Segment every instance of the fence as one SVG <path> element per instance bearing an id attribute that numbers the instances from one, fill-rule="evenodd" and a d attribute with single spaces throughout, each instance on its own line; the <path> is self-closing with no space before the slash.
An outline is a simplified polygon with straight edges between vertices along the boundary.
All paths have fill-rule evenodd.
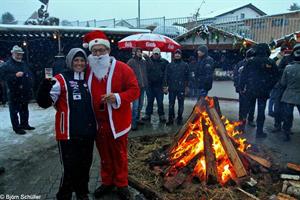
<path id="1" fill-rule="evenodd" d="M 300 30 L 300 13 L 296 13 L 296 15 L 282 15 L 279 17 L 264 16 L 259 18 L 243 19 L 239 16 L 223 17 L 195 19 L 192 17 L 183 17 L 166 19 L 165 17 L 142 19 L 140 21 L 140 27 L 138 27 L 138 18 L 124 19 L 117 20 L 117 19 L 98 20 L 80 21 L 69 21 L 63 20 L 60 24 L 64 26 L 96 27 L 118 27 L 123 26 L 130 28 L 148 28 L 152 29 L 158 26 L 166 26 L 177 25 L 182 26 L 188 29 L 193 28 L 201 24 L 209 25 L 223 30 L 228 32 L 242 36 L 253 40 L 257 42 L 269 42 L 273 39 L 277 39 Z M 19 24 L 25 23 L 21 21 L 18 21 L 18 25 Z"/>

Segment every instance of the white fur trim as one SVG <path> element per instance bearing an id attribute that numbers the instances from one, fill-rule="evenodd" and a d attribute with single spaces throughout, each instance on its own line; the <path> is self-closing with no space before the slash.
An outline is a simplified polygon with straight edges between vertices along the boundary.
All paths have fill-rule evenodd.
<path id="1" fill-rule="evenodd" d="M 91 52 L 92 47 L 97 44 L 100 44 L 105 46 L 109 48 L 110 48 L 110 42 L 108 40 L 102 39 L 93 39 L 95 40 L 91 40 L 89 43 L 89 49 Z"/>
<path id="2" fill-rule="evenodd" d="M 118 93 L 114 93 L 114 94 L 116 98 L 116 103 L 112 104 L 112 106 L 115 110 L 116 109 L 120 108 L 121 104 L 121 99 L 119 94 Z"/>

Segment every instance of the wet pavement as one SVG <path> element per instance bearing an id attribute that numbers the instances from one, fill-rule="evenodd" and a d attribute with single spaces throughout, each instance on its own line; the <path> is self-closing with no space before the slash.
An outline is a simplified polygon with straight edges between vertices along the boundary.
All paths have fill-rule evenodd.
<path id="1" fill-rule="evenodd" d="M 11 129 L 7 107 L 0 107 L 0 165 L 6 167 L 6 172 L 0 176 L 0 195 L 0 199 L 6 199 L 10 198 L 3 197 L 1 195 L 31 195 L 26 199 L 54 199 L 59 186 L 61 172 L 61 168 L 56 143 L 53 137 L 53 125 L 55 112 L 53 108 L 46 110 L 41 109 L 35 104 L 30 104 L 31 124 L 38 129 L 28 132 L 25 136 L 15 135 Z M 266 118 L 265 130 L 268 134 L 267 139 L 255 139 L 255 128 L 247 126 L 245 136 L 249 142 L 253 144 L 253 149 L 257 146 L 262 146 L 277 157 L 276 162 L 280 162 L 283 166 L 287 162 L 291 162 L 300 163 L 299 145 L 300 143 L 300 122 L 299 113 L 295 111 L 294 115 L 295 117 L 293 130 L 294 134 L 290 142 L 283 142 L 283 134 L 278 133 L 276 134 L 270 132 L 273 126 L 273 119 L 268 116 Z M 151 119 L 151 122 L 139 127 L 138 131 L 130 132 L 130 137 L 136 137 L 146 135 L 152 136 L 164 134 L 174 134 L 181 127 L 174 124 L 172 128 L 160 123 L 155 108 L 154 113 Z M 238 101 L 220 101 L 221 110 L 224 115 L 231 120 L 237 120 L 238 112 Z M 92 193 L 100 183 L 99 174 L 99 158 L 95 149 L 94 157 L 91 172 L 89 187 Z M 236 97 L 228 94 L 233 93 L 231 82 L 218 82 L 218 87 L 212 90 L 211 94 L 219 93 L 224 97 L 232 99 Z M 185 102 L 184 121 L 190 115 L 196 100 L 187 99 Z M 167 97 L 164 101 L 166 117 L 167 119 L 168 107 Z M 119 199 L 113 194 L 101 199 Z M 224 92 L 223 86 L 226 85 L 228 92 Z M 15 196 L 6 196 L 12 198 Z"/>

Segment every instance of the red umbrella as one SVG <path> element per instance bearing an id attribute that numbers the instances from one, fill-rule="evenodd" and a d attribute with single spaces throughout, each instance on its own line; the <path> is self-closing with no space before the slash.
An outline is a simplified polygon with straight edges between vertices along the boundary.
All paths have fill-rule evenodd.
<path id="1" fill-rule="evenodd" d="M 140 49 L 150 51 L 154 49 L 152 48 L 158 47 L 163 52 L 172 52 L 181 47 L 179 43 L 168 37 L 163 35 L 157 34 L 147 33 L 143 33 L 145 34 L 135 34 L 124 38 L 118 42 L 118 47 L 121 49 L 131 49 L 137 47 L 142 48 Z"/>

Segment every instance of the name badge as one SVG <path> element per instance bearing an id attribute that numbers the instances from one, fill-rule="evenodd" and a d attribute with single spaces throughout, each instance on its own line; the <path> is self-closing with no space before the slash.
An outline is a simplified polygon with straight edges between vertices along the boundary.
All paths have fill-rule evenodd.
<path id="1" fill-rule="evenodd" d="M 73 94 L 73 100 L 81 100 L 81 94 Z"/>

